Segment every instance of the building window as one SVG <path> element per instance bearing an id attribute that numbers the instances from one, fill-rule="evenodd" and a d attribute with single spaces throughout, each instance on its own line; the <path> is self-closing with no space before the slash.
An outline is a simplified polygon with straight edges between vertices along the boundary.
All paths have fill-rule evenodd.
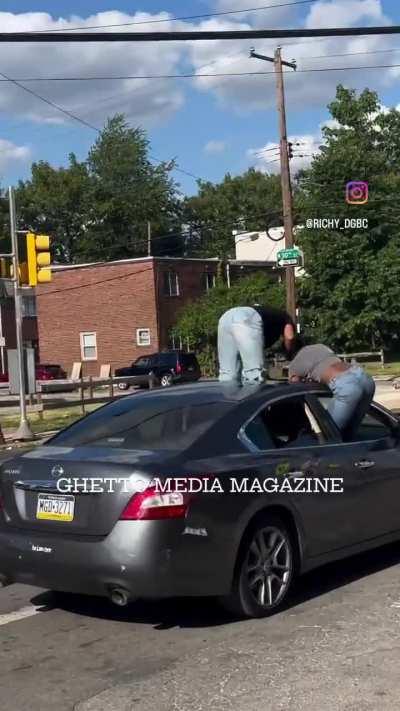
<path id="1" fill-rule="evenodd" d="M 206 292 L 212 289 L 216 286 L 216 277 L 213 273 L 206 271 L 204 275 L 205 285 Z"/>
<path id="2" fill-rule="evenodd" d="M 136 330 L 136 342 L 138 346 L 150 346 L 151 342 L 150 329 L 148 328 L 140 328 Z"/>
<path id="3" fill-rule="evenodd" d="M 36 309 L 36 300 L 35 296 L 29 296 L 23 295 L 22 302 L 22 313 L 23 317 L 36 317 L 37 314 Z"/>
<path id="4" fill-rule="evenodd" d="M 80 332 L 81 357 L 83 361 L 97 360 L 97 338 L 95 332 Z"/>
<path id="5" fill-rule="evenodd" d="M 178 274 L 174 271 L 170 270 L 164 273 L 164 295 L 171 296 L 179 296 L 180 293 L 179 288 L 179 283 Z"/>

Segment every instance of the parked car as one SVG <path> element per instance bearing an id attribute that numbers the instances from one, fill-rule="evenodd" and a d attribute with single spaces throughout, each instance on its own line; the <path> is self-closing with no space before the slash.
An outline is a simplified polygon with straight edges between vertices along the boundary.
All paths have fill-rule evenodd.
<path id="1" fill-rule="evenodd" d="M 128 367 L 116 369 L 114 373 L 115 377 L 132 376 L 144 376 L 153 373 L 156 379 L 162 387 L 168 387 L 174 384 L 197 381 L 201 376 L 201 371 L 195 354 L 177 350 L 172 350 L 139 357 L 139 358 Z M 130 387 L 129 383 L 120 382 L 118 387 L 124 391 Z"/>
<path id="2" fill-rule="evenodd" d="M 67 592 L 108 596 L 115 604 L 124 605 L 134 598 L 160 598 L 174 596 L 219 596 L 227 608 L 242 616 L 261 617 L 273 613 L 286 602 L 295 576 L 323 564 L 400 539 L 400 421 L 381 406 L 373 403 L 352 440 L 344 442 L 326 408 L 332 393 L 318 384 L 274 384 L 242 387 L 206 382 L 166 390 L 156 389 L 111 402 L 62 431 L 46 443 L 3 463 L 0 473 L 0 581 L 17 582 Z M 271 478 L 287 482 L 343 481 L 343 493 L 281 493 L 249 492 L 255 481 Z M 90 485 L 112 476 L 120 482 L 112 491 L 59 493 L 72 478 Z M 189 483 L 193 479 L 209 484 L 223 483 L 224 491 L 179 491 L 179 482 Z M 172 480 L 172 492 L 155 483 L 155 475 L 163 487 Z M 228 481 L 236 482 L 237 491 L 232 493 Z"/>
<path id="3" fill-rule="evenodd" d="M 35 366 L 36 380 L 40 381 L 55 380 L 63 380 L 67 378 L 66 372 L 62 369 L 60 365 L 48 364 L 38 364 Z M 0 382 L 9 382 L 9 378 L 8 371 L 4 373 L 0 374 Z"/>
<path id="4" fill-rule="evenodd" d="M 67 373 L 62 369 L 60 365 L 46 364 L 38 364 L 36 367 L 36 380 L 60 380 L 67 379 Z"/>

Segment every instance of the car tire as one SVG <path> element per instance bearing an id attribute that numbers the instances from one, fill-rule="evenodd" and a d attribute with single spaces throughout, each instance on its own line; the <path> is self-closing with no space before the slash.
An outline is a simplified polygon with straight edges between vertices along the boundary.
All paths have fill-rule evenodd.
<path id="1" fill-rule="evenodd" d="M 169 387 L 173 385 L 173 377 L 171 373 L 166 373 L 160 376 L 160 383 L 161 387 Z"/>
<path id="2" fill-rule="evenodd" d="M 120 382 L 117 386 L 119 390 L 125 391 L 129 389 L 129 385 L 128 383 Z"/>
<path id="3" fill-rule="evenodd" d="M 225 608 L 237 617 L 251 618 L 258 618 L 270 616 L 283 606 L 291 589 L 295 571 L 295 551 L 291 534 L 283 521 L 277 516 L 272 514 L 260 520 L 247 531 L 241 544 L 239 551 L 231 595 L 219 599 Z"/>

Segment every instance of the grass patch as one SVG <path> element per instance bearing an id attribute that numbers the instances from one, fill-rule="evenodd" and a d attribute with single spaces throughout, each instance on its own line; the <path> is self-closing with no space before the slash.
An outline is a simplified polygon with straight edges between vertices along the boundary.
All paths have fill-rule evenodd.
<path id="1" fill-rule="evenodd" d="M 82 417 L 80 406 L 61 408 L 57 410 L 44 411 L 42 420 L 37 413 L 30 413 L 28 416 L 29 422 L 33 432 L 36 433 L 58 430 L 66 427 Z M 16 430 L 19 425 L 19 416 L 16 414 L 1 416 L 1 426 L 3 430 Z M 101 405 L 94 404 L 85 406 L 87 413 L 95 410 Z"/>
<path id="2" fill-rule="evenodd" d="M 393 362 L 386 363 L 384 369 L 379 362 L 371 363 L 361 363 L 365 369 L 370 375 L 377 376 L 386 376 L 395 377 L 400 376 L 400 361 L 393 361 Z"/>

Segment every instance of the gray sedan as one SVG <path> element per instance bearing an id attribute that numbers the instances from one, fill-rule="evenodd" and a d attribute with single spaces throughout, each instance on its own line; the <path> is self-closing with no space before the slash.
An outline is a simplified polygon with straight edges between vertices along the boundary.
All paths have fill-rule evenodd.
<path id="1" fill-rule="evenodd" d="M 108 596 L 115 604 L 124 605 L 135 599 L 177 596 L 218 596 L 229 609 L 239 616 L 261 617 L 272 613 L 285 603 L 295 576 L 318 566 L 400 538 L 400 439 L 398 418 L 374 403 L 352 441 L 343 441 L 328 413 L 330 393 L 321 385 L 268 384 L 256 387 L 200 383 L 166 391 L 158 390 L 122 398 L 93 412 L 52 438 L 46 444 L 2 464 L 0 477 L 0 579 L 5 584 L 15 581 L 62 591 Z"/>

